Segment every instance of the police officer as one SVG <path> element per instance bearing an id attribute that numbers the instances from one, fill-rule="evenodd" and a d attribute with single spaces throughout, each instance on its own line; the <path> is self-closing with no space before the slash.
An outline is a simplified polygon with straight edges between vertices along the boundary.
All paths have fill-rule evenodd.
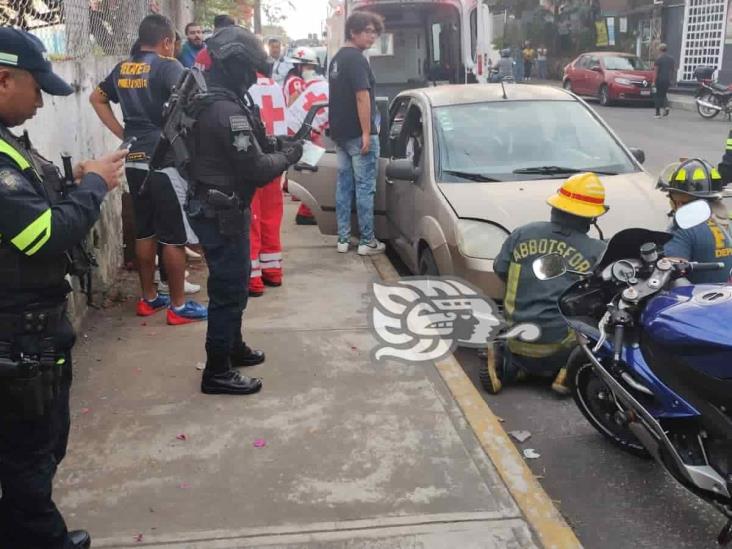
<path id="1" fill-rule="evenodd" d="M 494 271 L 506 284 L 504 307 L 508 320 L 512 323 L 532 323 L 541 327 L 541 338 L 533 343 L 510 339 L 505 347 L 494 347 L 499 352 L 489 353 L 486 375 L 482 376 L 483 384 L 490 393 L 500 392 L 504 382 L 511 381 L 521 374 L 556 376 L 552 388 L 560 394 L 567 394 L 565 364 L 574 345 L 574 340 L 558 309 L 558 297 L 577 279 L 568 276 L 542 281 L 537 279 L 532 270 L 532 262 L 541 256 L 554 253 L 562 256 L 573 271 L 588 272 L 603 252 L 606 244 L 587 235 L 594 220 L 606 213 L 604 185 L 594 173 L 582 173 L 570 177 L 556 193 L 546 201 L 552 208 L 550 221 L 533 223 L 517 228 L 504 243 L 494 263 Z"/>
<path id="2" fill-rule="evenodd" d="M 256 108 L 247 91 L 257 80 L 257 71 L 267 75 L 272 71 L 262 44 L 250 31 L 238 26 L 222 28 L 208 40 L 208 49 L 213 60 L 212 68 L 206 74 L 208 92 L 195 108 L 197 123 L 188 142 L 192 160 L 189 172 L 191 195 L 188 211 L 191 223 L 201 242 L 210 271 L 208 282 L 209 318 L 206 342 L 207 360 L 201 386 L 202 392 L 209 394 L 249 394 L 261 390 L 261 379 L 243 377 L 231 368 L 260 364 L 266 359 L 263 352 L 250 349 L 242 340 L 241 328 L 243 311 L 247 303 L 250 268 L 249 237 L 250 215 L 249 206 L 257 187 L 263 186 L 282 173 L 302 156 L 302 144 L 267 138 Z"/>
<path id="3" fill-rule="evenodd" d="M 101 204 L 107 192 L 118 185 L 126 150 L 113 153 L 95 161 L 88 161 L 74 168 L 75 184 L 63 193 L 59 171 L 30 147 L 27 139 L 18 139 L 7 129 L 22 124 L 33 117 L 43 104 L 41 90 L 51 95 L 70 95 L 73 88 L 53 73 L 40 40 L 31 34 L 3 26 L 0 30 L 0 484 L 2 491 L 0 507 L 0 545 L 5 549 L 56 549 L 89 548 L 91 539 L 85 531 L 68 532 L 64 520 L 51 498 L 54 473 L 65 453 L 69 429 L 69 389 L 71 381 L 71 351 L 74 341 L 73 330 L 66 316 L 66 295 L 70 289 L 66 280 L 69 253 L 85 236 L 99 217 Z"/>
<path id="4" fill-rule="evenodd" d="M 732 184 L 732 130 L 730 130 L 727 137 L 725 147 L 725 151 L 721 161 L 718 165 L 718 170 L 721 176 L 724 185 Z"/>
<path id="5" fill-rule="evenodd" d="M 674 238 L 663 247 L 667 257 L 678 257 L 688 261 L 705 262 L 722 262 L 726 265 L 723 270 L 701 271 L 694 271 L 687 274 L 687 278 L 693 283 L 725 283 L 729 281 L 732 268 L 732 237 L 729 213 L 722 200 L 723 181 L 719 171 L 703 159 L 691 159 L 680 163 L 674 163 L 666 167 L 659 179 L 658 186 L 668 195 L 673 211 L 690 202 L 701 199 L 706 200 L 710 206 L 713 215 L 707 222 L 688 229 L 681 229 L 674 222 L 670 228 Z"/>

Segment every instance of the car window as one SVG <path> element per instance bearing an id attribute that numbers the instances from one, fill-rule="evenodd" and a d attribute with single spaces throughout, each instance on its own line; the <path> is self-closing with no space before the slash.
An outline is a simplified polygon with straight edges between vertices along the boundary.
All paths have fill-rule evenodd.
<path id="1" fill-rule="evenodd" d="M 390 139 L 394 139 L 398 137 L 401 131 L 402 127 L 408 108 L 410 101 L 409 97 L 397 98 L 390 109 L 391 116 L 390 114 L 391 121 L 389 131 L 389 135 Z"/>
<path id="2" fill-rule="evenodd" d="M 589 56 L 585 55 L 582 55 L 578 60 L 576 64 L 577 68 L 584 69 L 588 68 L 588 66 Z"/>
<path id="3" fill-rule="evenodd" d="M 440 181 L 465 182 L 465 178 L 444 173 L 448 170 L 481 174 L 500 181 L 546 179 L 547 175 L 533 174 L 515 174 L 514 170 L 552 166 L 560 166 L 577 170 L 628 173 L 638 171 L 637 166 L 604 126 L 579 101 L 504 101 L 440 107 L 433 110 L 437 154 L 435 161 Z"/>
<path id="4" fill-rule="evenodd" d="M 649 68 L 640 58 L 632 56 L 608 56 L 604 58 L 605 69 L 610 70 L 626 70 L 630 71 L 635 70 L 648 70 Z"/>
<path id="5" fill-rule="evenodd" d="M 590 56 L 588 60 L 588 68 L 592 68 L 598 66 L 600 66 L 600 59 L 596 56 Z"/>
<path id="6" fill-rule="evenodd" d="M 412 159 L 414 165 L 418 167 L 421 161 L 424 142 L 423 121 L 422 111 L 417 104 L 412 104 L 409 109 L 399 139 L 399 147 L 400 157 Z"/>

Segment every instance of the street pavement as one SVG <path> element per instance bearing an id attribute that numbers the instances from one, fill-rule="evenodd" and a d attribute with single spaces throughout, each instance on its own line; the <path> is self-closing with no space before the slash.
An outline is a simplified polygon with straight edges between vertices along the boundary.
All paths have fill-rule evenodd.
<path id="1" fill-rule="evenodd" d="M 715 538 L 726 520 L 715 510 L 684 490 L 652 461 L 636 458 L 616 449 L 589 425 L 571 399 L 559 400 L 544 383 L 508 387 L 500 395 L 492 396 L 480 391 L 494 413 L 505 420 L 503 426 L 507 431 L 524 430 L 531 432 L 531 437 L 519 447 L 536 449 L 541 457 L 527 462 L 578 536 L 584 547 L 595 549 L 634 549 L 639 548 L 700 549 L 716 547 Z M 652 109 L 640 107 L 604 107 L 590 103 L 628 146 L 642 148 L 646 154 L 645 168 L 655 177 L 667 163 L 682 157 L 701 156 L 716 164 L 721 158 L 730 124 L 721 117 L 711 121 L 703 120 L 697 113 L 675 109 L 668 118 L 654 120 Z M 480 360 L 474 351 L 460 350 L 456 356 L 477 387 Z"/>
<path id="2" fill-rule="evenodd" d="M 492 416 L 458 365 L 441 367 L 374 362 L 370 354 L 375 342 L 368 325 L 369 284 L 381 274 L 369 258 L 335 252 L 335 238 L 321 236 L 316 228 L 294 226 L 295 203 L 288 203 L 285 220 L 285 284 L 250 302 L 244 329 L 249 344 L 267 351 L 267 362 L 245 373 L 264 377 L 263 392 L 247 397 L 206 396 L 199 393 L 205 324 L 166 327 L 163 313 L 143 320 L 134 316 L 135 279 L 130 273 L 120 284 L 118 298 L 86 319 L 75 354 L 75 381 L 72 398 L 72 430 L 69 452 L 57 475 L 55 498 L 72 528 L 87 527 L 94 537 L 94 548 L 149 547 L 172 549 L 229 549 L 251 547 L 290 549 L 392 549 L 396 548 L 527 549 L 542 547 L 577 548 L 577 541 L 507 439 Z M 191 267 L 193 280 L 204 282 L 205 266 Z"/>

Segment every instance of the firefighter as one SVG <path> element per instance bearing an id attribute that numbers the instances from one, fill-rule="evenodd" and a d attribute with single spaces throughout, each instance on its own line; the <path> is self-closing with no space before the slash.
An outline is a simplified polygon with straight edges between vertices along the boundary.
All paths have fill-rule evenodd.
<path id="1" fill-rule="evenodd" d="M 595 220 L 606 213 L 604 185 L 594 173 L 581 173 L 571 177 L 546 202 L 552 207 L 550 221 L 533 223 L 517 228 L 505 241 L 494 263 L 494 271 L 506 284 L 504 306 L 507 318 L 512 324 L 531 323 L 540 326 L 541 334 L 539 341 L 530 343 L 511 339 L 504 345 L 496 345 L 488 360 L 486 388 L 491 393 L 498 393 L 504 383 L 525 375 L 554 376 L 552 387 L 559 394 L 568 394 L 565 364 L 576 342 L 560 314 L 557 303 L 559 296 L 577 279 L 570 275 L 542 281 L 535 277 L 532 267 L 533 260 L 551 253 L 561 254 L 572 270 L 583 272 L 589 271 L 602 254 L 606 244 L 587 235 Z"/>
<path id="2" fill-rule="evenodd" d="M 732 268 L 732 237 L 729 213 L 722 199 L 723 180 L 719 171 L 706 161 L 699 159 L 692 159 L 679 163 L 672 163 L 664 169 L 657 186 L 667 193 L 674 213 L 679 207 L 690 202 L 701 199 L 708 202 L 712 212 L 711 218 L 705 223 L 686 229 L 681 229 L 673 222 L 670 231 L 674 238 L 663 247 L 667 257 L 678 257 L 688 261 L 707 262 L 724 262 L 725 269 L 706 271 L 694 271 L 687 274 L 687 278 L 694 284 L 705 283 L 725 283 L 729 281 Z"/>
<path id="3" fill-rule="evenodd" d="M 26 138 L 19 139 L 8 130 L 30 120 L 43 105 L 41 90 L 52 96 L 69 96 L 74 90 L 53 72 L 41 41 L 30 33 L 3 26 L 0 31 L 0 365 L 2 372 L 0 382 L 0 545 L 5 549 L 88 549 L 91 542 L 89 534 L 80 530 L 69 532 L 62 516 L 52 500 L 53 477 L 66 452 L 70 424 L 69 396 L 72 374 L 71 351 L 76 337 L 66 313 L 66 296 L 71 289 L 65 277 L 71 271 L 69 258 L 99 217 L 101 205 L 107 193 L 118 186 L 127 151 L 119 151 L 95 161 L 88 161 L 74 168 L 73 178 L 63 181 L 57 168 L 38 154 Z M 71 123 L 58 131 L 72 132 L 77 128 Z"/>

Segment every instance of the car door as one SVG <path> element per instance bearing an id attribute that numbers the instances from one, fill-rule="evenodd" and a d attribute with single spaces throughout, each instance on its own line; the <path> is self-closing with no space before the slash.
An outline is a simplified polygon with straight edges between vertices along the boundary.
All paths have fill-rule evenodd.
<path id="1" fill-rule="evenodd" d="M 600 58 L 597 56 L 590 56 L 589 65 L 587 73 L 587 95 L 596 96 L 598 95 L 600 87 L 604 84 L 604 73 Z"/>
<path id="2" fill-rule="evenodd" d="M 387 219 L 392 237 L 392 243 L 410 268 L 413 267 L 411 254 L 416 236 L 415 211 L 415 197 L 416 187 L 420 184 L 419 177 L 416 181 L 391 178 L 386 178 Z M 406 111 L 399 133 L 392 141 L 392 159 L 409 159 L 417 172 L 423 155 L 424 143 L 423 124 L 424 116 L 423 111 L 417 101 L 413 99 L 405 104 L 398 106 L 400 112 Z"/>
<path id="3" fill-rule="evenodd" d="M 589 55 L 583 55 L 575 62 L 574 69 L 572 72 L 571 82 L 573 91 L 579 95 L 586 93 L 587 68 L 589 59 Z"/>
<path id="4" fill-rule="evenodd" d="M 298 164 L 288 170 L 288 187 L 291 194 L 305 203 L 312 211 L 322 234 L 337 235 L 337 228 L 335 200 L 337 183 L 338 162 L 335 142 L 325 136 L 324 145 L 326 150 L 317 167 L 311 168 Z M 385 143 L 389 130 L 388 125 L 382 129 L 380 136 L 381 146 L 381 156 L 378 160 L 376 191 L 374 202 L 374 230 L 377 238 L 386 239 L 390 237 L 386 220 L 385 179 L 385 168 L 388 158 L 389 147 Z M 352 205 L 352 233 L 358 235 L 358 222 L 354 201 Z M 377 106 L 382 112 L 382 120 L 386 119 L 386 99 L 377 98 Z"/>

